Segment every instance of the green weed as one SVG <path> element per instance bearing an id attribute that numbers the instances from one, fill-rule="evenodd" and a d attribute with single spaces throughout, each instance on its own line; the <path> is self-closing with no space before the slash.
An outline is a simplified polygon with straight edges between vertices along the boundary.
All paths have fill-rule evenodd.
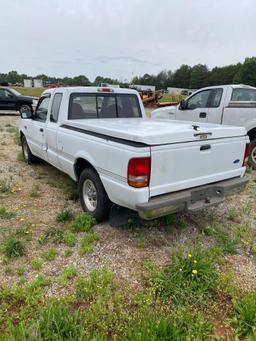
<path id="1" fill-rule="evenodd" d="M 43 264 L 43 260 L 39 258 L 35 258 L 30 261 L 30 266 L 31 264 L 32 269 L 36 270 L 40 270 L 41 269 Z"/>
<path id="2" fill-rule="evenodd" d="M 87 231 L 91 230 L 91 229 L 96 222 L 94 218 L 90 215 L 87 213 L 80 213 L 75 217 L 74 221 L 71 226 L 71 229 L 75 232 Z"/>
<path id="3" fill-rule="evenodd" d="M 44 231 L 42 235 L 38 241 L 41 244 L 45 244 L 49 242 L 53 242 L 55 244 L 59 244 L 63 242 L 63 236 L 64 232 L 62 230 L 52 227 L 51 227 Z"/>
<path id="4" fill-rule="evenodd" d="M 199 249 L 189 253 L 185 256 L 181 255 L 176 256 L 171 264 L 167 266 L 162 270 L 157 269 L 152 263 L 146 263 L 146 268 L 148 272 L 145 275 L 146 282 L 157 296 L 169 300 L 178 305 L 183 304 L 192 304 L 192 302 L 203 302 L 207 296 L 211 296 L 215 290 L 218 277 L 216 266 L 220 250 L 216 249 Z"/>
<path id="5" fill-rule="evenodd" d="M 83 255 L 92 251 L 94 242 L 98 241 L 100 239 L 98 234 L 93 233 L 86 233 L 82 238 L 80 242 L 80 250 L 79 248 L 80 255 Z"/>
<path id="6" fill-rule="evenodd" d="M 68 221 L 72 221 L 74 218 L 74 214 L 71 210 L 65 209 L 67 210 L 64 210 L 57 214 L 56 219 L 57 222 L 61 222 L 62 223 Z"/>
<path id="7" fill-rule="evenodd" d="M 5 256 L 9 258 L 23 256 L 25 253 L 25 247 L 24 242 L 21 241 L 13 237 L 10 237 L 4 241 L 2 249 Z"/>
<path id="8" fill-rule="evenodd" d="M 43 252 L 41 256 L 42 256 L 42 258 L 46 261 L 53 261 L 56 257 L 57 253 L 55 249 L 53 248 L 48 249 L 47 251 Z"/>
<path id="9" fill-rule="evenodd" d="M 71 247 L 75 246 L 76 242 L 76 238 L 75 234 L 69 231 L 65 231 L 63 235 L 63 243 L 68 246 Z"/>
<path id="10" fill-rule="evenodd" d="M 0 219 L 10 219 L 16 216 L 17 215 L 13 212 L 7 211 L 6 208 L 2 207 L 0 207 Z"/>
<path id="11" fill-rule="evenodd" d="M 239 337 L 245 337 L 253 341 L 256 334 L 256 292 L 253 293 L 250 293 L 241 299 L 235 299 L 234 302 L 235 315 L 232 321 L 232 325 L 236 328 L 236 332 Z M 252 339 L 249 338 L 252 337 Z"/>

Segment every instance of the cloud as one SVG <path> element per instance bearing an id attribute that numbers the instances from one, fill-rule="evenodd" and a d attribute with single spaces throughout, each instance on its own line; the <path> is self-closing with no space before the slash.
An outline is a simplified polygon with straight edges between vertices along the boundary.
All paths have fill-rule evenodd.
<path id="1" fill-rule="evenodd" d="M 158 3 L 154 0 L 72 0 L 25 0 L 21 2 L 19 0 L 5 1 L 1 1 L 0 26 L 1 37 L 0 46 L 0 72 L 6 72 L 13 69 L 30 74 L 42 73 L 59 76 L 72 76 L 80 74 L 84 74 L 92 80 L 98 75 L 108 76 L 121 79 L 130 78 L 135 74 L 156 73 L 164 69 L 174 69 L 185 63 L 191 65 L 202 63 L 212 67 L 216 65 L 224 65 L 241 61 L 247 56 L 256 55 L 256 48 L 254 43 L 256 34 L 256 28 L 254 24 L 256 12 L 255 0 L 243 0 L 237 5 L 231 0 L 214 1 L 210 0 L 163 0 Z"/>

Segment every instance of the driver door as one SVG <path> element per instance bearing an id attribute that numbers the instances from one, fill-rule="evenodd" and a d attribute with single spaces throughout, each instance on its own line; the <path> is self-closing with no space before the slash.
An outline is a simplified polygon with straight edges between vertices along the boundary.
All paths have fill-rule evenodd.
<path id="1" fill-rule="evenodd" d="M 208 120 L 209 106 L 209 102 L 211 91 L 212 90 L 202 90 L 204 91 L 197 92 L 197 93 L 186 100 L 185 108 L 181 110 L 180 105 L 177 111 L 176 118 L 178 120 L 182 120 L 198 122 L 207 122 Z"/>
<path id="2" fill-rule="evenodd" d="M 27 125 L 26 130 L 26 135 L 28 143 L 32 153 L 42 159 L 47 160 L 47 145 L 45 136 L 46 120 L 48 112 L 50 97 L 50 95 L 45 95 L 39 99 L 39 101 L 32 119 Z"/>

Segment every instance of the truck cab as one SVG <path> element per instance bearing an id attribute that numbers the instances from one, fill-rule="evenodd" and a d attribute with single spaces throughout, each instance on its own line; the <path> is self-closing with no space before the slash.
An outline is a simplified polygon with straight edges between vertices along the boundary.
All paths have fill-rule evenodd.
<path id="1" fill-rule="evenodd" d="M 200 89 L 182 101 L 176 106 L 171 106 L 154 110 L 151 114 L 152 118 L 168 118 L 174 120 L 193 121 L 197 122 L 212 123 L 245 127 L 250 138 L 251 144 L 250 164 L 256 169 L 256 88 L 245 85 L 225 85 L 223 86 L 213 86 Z"/>

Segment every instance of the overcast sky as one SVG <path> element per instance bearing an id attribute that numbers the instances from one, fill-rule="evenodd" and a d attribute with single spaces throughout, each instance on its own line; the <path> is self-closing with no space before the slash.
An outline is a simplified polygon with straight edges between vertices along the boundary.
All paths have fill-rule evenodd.
<path id="1" fill-rule="evenodd" d="M 21 0 L 0 0 L 0 73 L 12 70 L 33 75 L 43 73 L 54 76 L 72 76 L 83 74 L 92 80 L 98 75 L 114 77 L 121 80 L 130 79 L 135 75 L 142 75 L 146 73 L 156 73 L 164 69 L 174 70 L 184 63 L 191 65 L 199 63 L 206 64 L 210 67 L 225 65 L 242 61 L 248 56 L 256 56 L 256 0 L 250 0 L 162 0 Z"/>

